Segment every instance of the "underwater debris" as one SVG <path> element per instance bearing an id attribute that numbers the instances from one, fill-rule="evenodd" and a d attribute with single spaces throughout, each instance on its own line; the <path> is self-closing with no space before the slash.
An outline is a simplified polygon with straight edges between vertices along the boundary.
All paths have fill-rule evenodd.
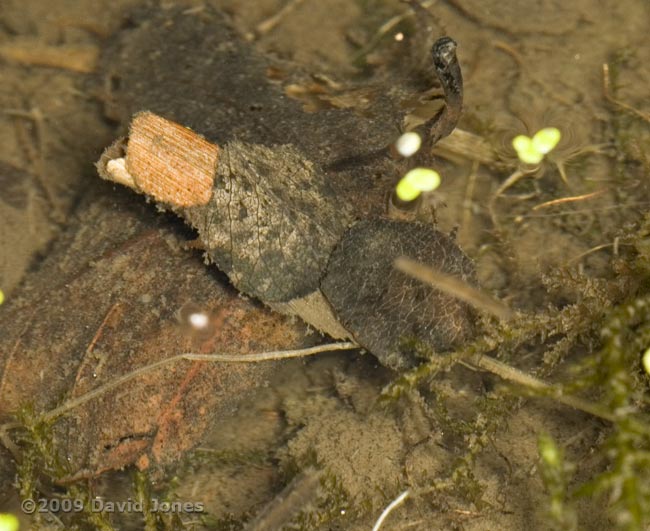
<path id="1" fill-rule="evenodd" d="M 473 264 L 451 238 L 427 225 L 383 219 L 383 197 L 392 187 L 393 176 L 403 174 L 404 162 L 393 160 L 389 151 L 397 135 L 383 120 L 362 118 L 344 108 L 308 114 L 265 76 L 266 62 L 232 31 L 218 12 L 206 9 L 196 18 L 177 10 L 150 12 L 149 23 L 125 33 L 115 41 L 107 69 L 111 78 L 120 80 L 111 100 L 121 106 L 121 115 L 134 112 L 128 140 L 118 140 L 97 163 L 100 175 L 149 195 L 163 208 L 172 209 L 197 229 L 208 259 L 221 269 L 240 292 L 251 295 L 279 311 L 295 315 L 334 338 L 354 339 L 394 370 L 409 367 L 416 361 L 411 353 L 399 350 L 399 336 L 405 333 L 426 338 L 442 351 L 461 340 L 473 329 L 473 312 L 463 303 L 391 270 L 396 251 L 474 283 Z M 455 53 L 457 44 L 447 36 L 435 41 L 430 55 L 447 104 L 420 128 L 423 147 L 417 163 L 430 157 L 431 145 L 452 132 L 460 115 L 463 95 L 461 70 Z M 440 180 L 434 170 L 415 170 L 408 174 L 401 187 L 432 190 Z M 386 119 L 402 113 L 395 102 L 382 102 L 376 112 Z M 364 288 L 365 305 L 352 304 L 344 292 Z M 388 293 L 391 304 L 381 303 L 385 311 L 376 312 L 376 303 Z M 192 91 L 178 76 L 193 76 Z M 365 278 L 377 267 L 387 274 Z M 422 317 L 408 324 L 407 320 L 414 312 Z M 359 138 L 368 144 L 359 153 Z M 217 45 L 215 35 L 229 46 Z M 205 71 L 209 52 L 210 71 Z"/>

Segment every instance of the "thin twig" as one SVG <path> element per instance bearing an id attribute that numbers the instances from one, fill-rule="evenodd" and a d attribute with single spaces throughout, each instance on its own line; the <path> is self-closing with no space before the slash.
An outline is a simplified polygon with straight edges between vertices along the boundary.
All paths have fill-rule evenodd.
<path id="1" fill-rule="evenodd" d="M 460 356 L 454 355 L 457 363 L 465 362 L 496 375 L 507 381 L 513 382 L 534 391 L 551 397 L 560 403 L 612 422 L 618 421 L 619 417 L 607 411 L 599 405 L 575 396 L 562 394 L 561 389 L 556 387 L 487 355 L 481 354 L 475 354 L 468 356 Z M 502 320 L 510 319 L 514 314 L 512 310 L 495 299 L 460 280 L 454 277 L 441 273 L 409 259 L 400 256 L 395 262 L 396 268 L 432 286 L 472 305 L 477 309 L 490 313 Z"/>
<path id="2" fill-rule="evenodd" d="M 616 239 L 614 242 L 610 243 L 601 244 L 597 246 L 593 247 L 573 258 L 568 261 L 566 265 L 571 265 L 577 263 L 585 257 L 591 254 L 600 250 L 620 245 Z"/>
<path id="3" fill-rule="evenodd" d="M 301 510 L 315 498 L 318 492 L 323 472 L 310 466 L 297 475 L 254 519 L 246 526 L 244 531 L 262 531 L 272 529 L 284 529 L 295 514 Z"/>
<path id="4" fill-rule="evenodd" d="M 305 0 L 289 0 L 278 12 L 258 24 L 255 29 L 255 33 L 257 37 L 264 35 L 272 30 L 293 10 Z"/>
<path id="5" fill-rule="evenodd" d="M 635 108 L 615 98 L 612 93 L 611 88 L 609 65 L 605 62 L 602 67 L 603 71 L 603 90 L 605 98 L 611 103 L 649 123 L 650 121 L 650 114 L 646 113 Z"/>
<path id="6" fill-rule="evenodd" d="M 481 354 L 477 354 L 465 360 L 488 372 L 495 374 L 505 380 L 516 383 L 537 392 L 541 392 L 563 404 L 592 415 L 612 422 L 616 422 L 620 420 L 618 416 L 609 412 L 597 404 L 575 396 L 562 394 L 560 389 L 539 379 L 491 357 Z"/>
<path id="7" fill-rule="evenodd" d="M 534 168 L 529 170 L 520 167 L 512 173 L 499 187 L 489 200 L 488 205 L 488 209 L 494 226 L 498 228 L 500 226 L 495 209 L 497 200 L 505 191 L 516 183 L 522 178 L 535 172 L 538 168 Z"/>
<path id="8" fill-rule="evenodd" d="M 599 154 L 602 153 L 604 148 L 608 147 L 608 144 L 594 144 L 581 147 L 568 154 L 563 156 L 559 159 L 557 159 L 551 155 L 549 158 L 551 161 L 557 168 L 561 178 L 565 185 L 570 189 L 571 187 L 569 183 L 566 171 L 566 164 L 571 160 L 579 156 L 589 153 Z"/>
<path id="9" fill-rule="evenodd" d="M 508 177 L 499 187 L 496 191 L 492 199 L 492 201 L 496 200 L 500 196 L 509 188 L 516 184 L 520 179 L 537 171 L 537 167 L 532 168 L 528 169 L 519 168 Z"/>
<path id="10" fill-rule="evenodd" d="M 13 117 L 25 120 L 31 121 L 34 127 L 35 135 L 35 141 L 26 140 L 25 149 L 27 150 L 29 159 L 40 186 L 44 192 L 47 200 L 51 207 L 51 215 L 55 221 L 62 221 L 63 212 L 57 198 L 56 185 L 50 182 L 51 176 L 47 174 L 45 163 L 45 156 L 46 152 L 45 141 L 45 117 L 42 111 L 38 107 L 34 107 L 27 111 L 19 109 L 5 109 L 4 114 Z M 31 145 L 33 142 L 36 146 Z"/>
<path id="11" fill-rule="evenodd" d="M 86 350 L 82 361 L 79 365 L 75 379 L 75 385 L 78 384 L 82 376 L 83 371 L 86 366 L 89 359 L 107 324 L 116 311 L 120 306 L 120 302 L 115 302 L 110 308 L 96 332 Z"/>
<path id="12" fill-rule="evenodd" d="M 102 385 L 78 397 L 68 400 L 60 406 L 43 414 L 41 420 L 45 422 L 49 422 L 90 401 L 137 377 L 162 367 L 182 360 L 216 362 L 239 363 L 251 363 L 274 360 L 281 360 L 312 355 L 323 352 L 357 349 L 359 345 L 352 342 L 338 342 L 301 349 L 293 350 L 272 351 L 255 354 L 205 354 L 185 353 L 169 357 L 139 368 Z"/>
<path id="13" fill-rule="evenodd" d="M 405 257 L 398 257 L 394 264 L 395 268 L 452 296 L 469 304 L 477 310 L 488 313 L 503 321 L 511 319 L 514 313 L 511 309 L 496 299 L 454 276 L 440 272 Z"/>
<path id="14" fill-rule="evenodd" d="M 534 211 L 556 205 L 570 202 L 574 202 L 581 201 L 593 198 L 602 195 L 607 189 L 602 189 L 591 193 L 575 196 L 561 198 L 552 200 L 539 204 L 532 208 L 532 211 Z"/>
<path id="15" fill-rule="evenodd" d="M 385 520 L 392 510 L 399 506 L 407 498 L 411 491 L 407 490 L 403 492 L 386 507 L 376 522 L 371 531 L 378 531 Z"/>

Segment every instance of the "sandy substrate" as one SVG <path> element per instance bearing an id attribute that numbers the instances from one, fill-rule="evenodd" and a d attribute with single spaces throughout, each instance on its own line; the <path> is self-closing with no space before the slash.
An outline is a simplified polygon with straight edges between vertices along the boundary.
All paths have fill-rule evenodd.
<path id="1" fill-rule="evenodd" d="M 287 529 L 369 529 L 388 502 L 407 489 L 412 495 L 386 522 L 385 529 L 418 530 L 548 529 L 548 497 L 539 474 L 538 436 L 550 432 L 572 462 L 580 462 L 576 484 L 607 465 L 590 453 L 608 432 L 606 423 L 548 400 L 518 399 L 516 393 L 498 390 L 498 379 L 460 367 L 435 379 L 434 385 L 396 403 L 377 402 L 382 390 L 396 376 L 369 355 L 343 353 L 305 361 L 292 361 L 255 376 L 233 404 L 216 401 L 224 414 L 201 413 L 200 401 L 191 402 L 192 419 L 203 418 L 200 431 L 184 424 L 189 443 L 170 448 L 155 476 L 155 494 L 203 504 L 211 520 L 200 529 L 241 529 L 288 484 L 297 471 L 314 466 L 322 475 L 319 485 L 302 491 L 299 505 L 285 507 Z M 600 279 L 611 279 L 616 237 L 641 218 L 650 200 L 647 187 L 649 132 L 642 116 L 625 123 L 627 137 L 621 134 L 621 116 L 633 116 L 623 105 L 642 108 L 650 80 L 650 69 L 642 57 L 650 42 L 647 34 L 648 4 L 640 0 L 560 2 L 520 4 L 458 0 L 435 3 L 436 34 L 450 34 L 459 44 L 459 56 L 465 75 L 465 111 L 459 127 L 485 138 L 507 167 L 473 164 L 471 153 L 439 163 L 444 182 L 433 200 L 438 227 L 446 233 L 458 227 L 458 243 L 475 261 L 482 288 L 520 310 L 533 313 L 576 301 L 584 294 L 554 289 L 545 275 L 566 266 Z M 192 237 L 178 221 L 159 215 L 154 205 L 132 206 L 126 192 L 100 182 L 93 165 L 102 151 L 127 127 L 104 117 L 105 92 L 96 57 L 135 1 L 39 0 L 3 0 L 0 17 L 0 290 L 17 305 L 0 307 L 0 325 L 19 320 L 26 330 L 43 303 L 54 318 L 65 319 L 66 308 L 51 309 L 60 299 L 46 292 L 48 277 L 40 265 L 56 249 L 64 271 L 67 258 L 60 241 L 80 241 L 86 231 L 99 241 L 118 227 L 82 225 L 96 209 L 115 210 L 115 223 L 133 223 L 133 234 L 168 246 L 192 275 L 200 266 L 200 253 L 185 261 L 183 245 Z M 401 22 L 364 55 L 364 69 L 354 59 L 389 19 L 405 12 L 405 5 L 396 1 L 304 0 L 269 25 L 268 21 L 288 2 L 217 0 L 208 3 L 228 11 L 237 29 L 288 69 L 295 63 L 315 75 L 286 89 L 309 107 L 358 104 L 366 94 L 341 89 L 373 74 L 378 83 L 388 79 L 400 31 L 408 35 L 409 25 Z M 57 361 L 47 354 L 54 343 L 62 354 L 67 347 L 33 332 L 12 331 L 11 340 L 1 343 L 0 362 L 10 358 L 14 372 L 22 356 L 32 390 L 41 385 L 40 360 L 48 360 L 57 375 L 77 373 L 107 353 L 91 354 L 99 328 L 125 352 L 146 343 L 160 355 L 167 343 L 158 340 L 173 336 L 178 310 L 169 303 L 194 299 L 188 272 L 181 292 L 170 289 L 166 300 L 134 294 L 132 302 L 150 330 L 135 329 L 127 311 L 120 326 L 102 328 L 120 287 L 94 284 L 97 312 L 78 332 L 65 327 L 77 354 Z M 509 143 L 514 134 L 531 133 L 548 124 L 561 128 L 564 136 L 545 172 L 523 180 L 490 205 L 489 200 L 516 165 Z M 317 338 L 303 326 L 277 318 L 251 301 L 238 301 L 236 318 L 254 315 L 261 321 L 249 320 L 247 349 L 304 346 Z M 94 484 L 95 492 L 116 499 L 132 496 L 130 471 L 105 473 Z M 610 528 L 605 503 L 586 498 L 576 506 L 583 530 Z M 19 495 L 12 484 L 15 471 L 7 458 L 0 469 L 0 511 L 18 512 Z M 77 430 L 112 452 L 124 438 L 102 413 L 105 424 Z M 468 478 L 451 480 L 454 469 L 467 455 L 476 426 L 489 426 Z M 523 368 L 538 369 L 545 349 L 533 341 L 509 355 Z M 75 380 L 75 387 L 42 392 L 35 401 L 45 410 L 84 385 Z M 603 97 L 603 66 L 615 65 L 618 106 Z M 140 454 L 131 447 L 110 453 L 105 469 L 133 463 Z M 144 399 L 164 401 L 177 379 L 170 379 L 158 395 L 155 381 L 140 390 Z M 22 395 L 4 363 L 0 390 L 12 388 L 11 399 Z M 117 247 L 122 260 L 138 261 L 126 236 Z M 205 288 L 211 281 L 227 286 L 223 276 L 209 271 L 197 281 Z M 115 516 L 124 528 L 141 529 L 137 516 Z M 558 207 L 542 204 L 561 198 L 584 196 L 584 200 Z M 124 275 L 119 283 L 141 281 L 144 274 Z M 201 11 L 203 2 L 190 2 L 187 10 Z M 151 267 L 152 287 L 162 280 Z M 34 350 L 19 346 L 29 337 Z M 209 350 L 215 337 L 198 345 Z M 224 297 L 238 297 L 226 286 Z M 128 351 L 121 362 L 132 363 Z"/>

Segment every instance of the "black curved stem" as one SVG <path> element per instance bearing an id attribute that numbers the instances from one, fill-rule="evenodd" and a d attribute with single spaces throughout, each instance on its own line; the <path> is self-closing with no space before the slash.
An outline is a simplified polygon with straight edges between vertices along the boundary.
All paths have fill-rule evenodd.
<path id="1" fill-rule="evenodd" d="M 424 128 L 431 128 L 425 140 L 430 148 L 441 139 L 449 135 L 457 125 L 461 113 L 463 100 L 463 81 L 460 66 L 456 56 L 456 42 L 449 37 L 442 37 L 435 42 L 432 48 L 432 55 L 435 71 L 443 89 L 445 98 L 445 105 L 435 116 L 425 123 Z"/>

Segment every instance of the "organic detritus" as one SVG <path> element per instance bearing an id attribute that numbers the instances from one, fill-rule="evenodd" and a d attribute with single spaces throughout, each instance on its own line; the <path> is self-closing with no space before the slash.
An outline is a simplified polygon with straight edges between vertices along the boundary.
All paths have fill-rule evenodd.
<path id="1" fill-rule="evenodd" d="M 98 162 L 100 175 L 146 193 L 163 207 L 174 210 L 196 229 L 207 257 L 226 273 L 236 288 L 285 313 L 293 314 L 336 338 L 354 339 L 394 370 L 414 365 L 413 353 L 401 347 L 402 338 L 421 338 L 443 351 L 469 335 L 474 328 L 473 312 L 464 304 L 393 270 L 393 260 L 402 254 L 474 283 L 473 264 L 450 237 L 428 226 L 385 219 L 385 199 L 412 162 L 392 158 L 390 147 L 399 135 L 395 125 L 404 113 L 399 107 L 399 93 L 377 99 L 366 117 L 347 109 L 332 109 L 309 114 L 264 75 L 269 61 L 255 53 L 228 25 L 220 13 L 207 8 L 198 16 L 189 16 L 181 10 L 143 12 L 143 22 L 118 35 L 104 61 L 113 88 L 111 99 L 123 120 L 132 120 L 129 141 L 117 141 Z M 418 154 L 416 164 L 426 166 L 431 157 L 431 145 L 454 130 L 462 109 L 463 83 L 454 40 L 442 36 L 431 48 L 432 66 L 446 98 L 442 110 L 419 127 L 424 147 Z M 209 187 L 196 186 L 193 180 L 182 187 L 183 168 Z M 202 157 L 186 142 L 193 134 Z M 429 178 L 418 190 L 433 189 Z"/>

